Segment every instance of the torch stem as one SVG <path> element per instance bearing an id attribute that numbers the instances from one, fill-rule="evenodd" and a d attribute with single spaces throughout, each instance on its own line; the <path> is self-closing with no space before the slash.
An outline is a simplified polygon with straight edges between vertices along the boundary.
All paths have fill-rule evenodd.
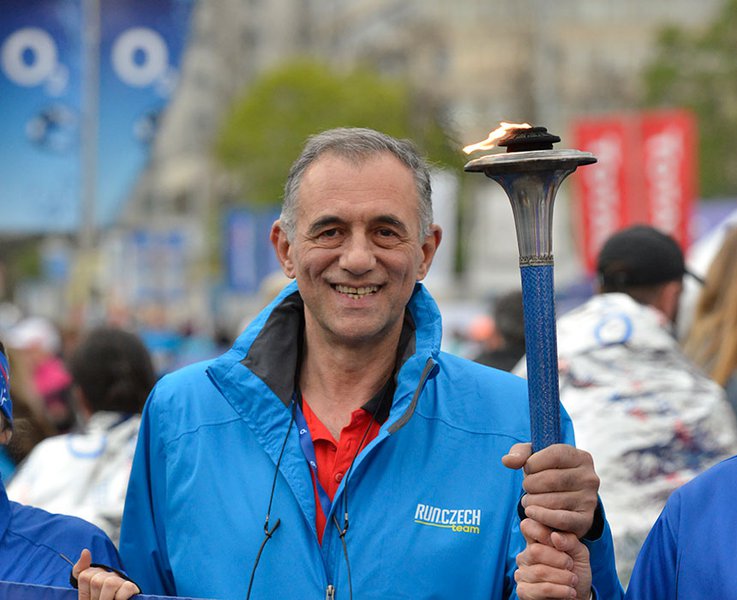
<path id="1" fill-rule="evenodd" d="M 557 360 L 557 346 L 555 332 L 555 318 L 553 276 L 553 264 L 548 265 L 523 265 L 520 269 L 521 275 L 526 345 L 526 356 L 532 449 L 534 453 L 548 446 L 561 442 L 560 411 Z"/>

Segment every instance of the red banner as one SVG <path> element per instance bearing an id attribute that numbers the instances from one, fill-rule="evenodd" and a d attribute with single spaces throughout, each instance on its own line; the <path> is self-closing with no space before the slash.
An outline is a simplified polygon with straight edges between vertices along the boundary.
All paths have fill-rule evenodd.
<path id="1" fill-rule="evenodd" d="M 578 227 L 584 264 L 589 273 L 594 271 L 596 257 L 604 241 L 617 230 L 635 223 L 648 223 L 674 236 L 685 249 L 689 243 L 689 222 L 696 191 L 695 178 L 696 161 L 695 146 L 695 121 L 687 111 L 674 110 L 618 115 L 578 120 L 573 127 L 574 148 L 591 152 L 598 158 L 598 163 L 578 171 L 573 180 L 580 197 Z"/>
<path id="2" fill-rule="evenodd" d="M 656 227 L 673 235 L 685 249 L 690 244 L 689 231 L 690 218 L 696 193 L 695 170 L 695 154 L 696 140 L 694 119 L 688 113 L 679 111 L 664 113 L 645 113 L 641 122 L 645 197 L 647 209 L 647 221 Z"/>

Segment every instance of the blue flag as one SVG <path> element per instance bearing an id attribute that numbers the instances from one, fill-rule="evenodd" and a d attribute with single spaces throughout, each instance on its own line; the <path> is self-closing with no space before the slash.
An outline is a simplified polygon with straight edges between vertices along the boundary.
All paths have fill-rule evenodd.
<path id="1" fill-rule="evenodd" d="M 0 123 L 0 231 L 23 234 L 75 232 L 84 220 L 80 201 L 85 175 L 81 162 L 83 118 L 95 118 L 98 130 L 93 222 L 99 227 L 113 224 L 130 196 L 147 162 L 160 119 L 175 91 L 181 61 L 188 40 L 190 19 L 195 0 L 100 0 L 98 114 L 89 113 L 83 104 L 85 67 L 83 34 L 90 21 L 83 0 L 0 0 L 0 97 L 2 104 Z"/>
<path id="2" fill-rule="evenodd" d="M 0 114 L 0 230 L 20 233 L 53 232 L 74 230 L 79 220 L 78 198 L 81 192 L 79 125 L 81 106 L 82 39 L 81 35 L 82 9 L 80 2 L 61 2 L 57 0 L 0 0 L 0 7 L 3 16 L 0 20 L 0 94 L 3 109 Z"/>

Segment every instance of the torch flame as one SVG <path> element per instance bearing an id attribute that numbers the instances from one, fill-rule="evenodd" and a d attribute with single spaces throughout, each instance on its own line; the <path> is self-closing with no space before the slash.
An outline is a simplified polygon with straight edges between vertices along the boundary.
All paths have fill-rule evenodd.
<path id="1" fill-rule="evenodd" d="M 511 131 L 519 129 L 528 129 L 532 127 L 529 123 L 518 123 L 500 122 L 500 126 L 489 134 L 486 140 L 464 147 L 463 150 L 467 155 L 478 150 L 488 150 L 494 147 L 498 141 L 504 138 Z"/>

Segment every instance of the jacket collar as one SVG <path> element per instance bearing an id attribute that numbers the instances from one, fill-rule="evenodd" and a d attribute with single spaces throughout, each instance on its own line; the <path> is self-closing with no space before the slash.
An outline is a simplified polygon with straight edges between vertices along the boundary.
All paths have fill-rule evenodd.
<path id="1" fill-rule="evenodd" d="M 212 363 L 208 370 L 210 378 L 240 415 L 263 430 L 272 430 L 282 422 L 285 428 L 290 418 L 290 411 L 286 410 L 293 398 L 297 369 L 300 359 L 301 340 L 304 327 L 303 304 L 297 285 L 293 281 L 252 322 L 235 342 L 230 350 Z M 441 337 L 441 320 L 437 306 L 428 291 L 418 282 L 408 305 L 406 321 L 414 327 L 413 335 L 409 336 L 403 356 L 399 357 L 396 375 L 396 389 L 390 415 L 394 415 L 408 404 L 425 368 L 425 363 L 439 352 Z"/>

